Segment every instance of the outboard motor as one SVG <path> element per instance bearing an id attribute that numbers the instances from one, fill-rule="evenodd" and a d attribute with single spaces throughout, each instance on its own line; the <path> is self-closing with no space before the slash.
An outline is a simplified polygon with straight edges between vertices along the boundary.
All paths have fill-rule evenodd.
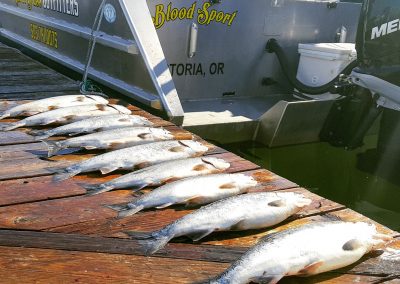
<path id="1" fill-rule="evenodd" d="M 379 113 L 383 113 L 379 132 L 377 149 L 370 150 L 360 156 L 359 167 L 368 167 L 363 170 L 375 172 L 381 176 L 389 177 L 398 177 L 397 169 L 400 167 L 400 1 L 396 0 L 365 0 L 363 7 L 358 29 L 356 47 L 358 55 L 358 67 L 354 69 L 349 78 L 352 83 L 370 92 L 375 103 L 371 105 L 364 120 L 367 129 Z"/>
<path id="2" fill-rule="evenodd" d="M 329 142 L 334 145 L 341 146 L 351 149 L 361 146 L 365 135 L 378 116 L 383 112 L 379 137 L 379 152 L 390 152 L 390 155 L 400 157 L 400 143 L 393 143 L 389 140 L 399 141 L 400 137 L 400 0 L 365 0 L 363 5 L 358 27 L 356 43 L 357 57 L 357 67 L 352 70 L 350 76 L 344 77 L 338 85 L 341 93 L 346 98 L 336 103 L 328 117 L 321 135 L 321 140 Z"/>

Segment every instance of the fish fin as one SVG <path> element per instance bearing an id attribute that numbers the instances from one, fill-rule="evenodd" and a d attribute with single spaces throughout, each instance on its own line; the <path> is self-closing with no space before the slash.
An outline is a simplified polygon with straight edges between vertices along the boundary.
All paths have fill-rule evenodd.
<path id="1" fill-rule="evenodd" d="M 53 182 L 59 182 L 70 178 L 80 173 L 80 171 L 74 171 L 68 172 L 67 170 L 63 170 L 65 171 L 56 175 L 52 177 Z"/>
<path id="2" fill-rule="evenodd" d="M 272 275 L 274 276 L 262 275 L 264 276 L 255 277 L 248 280 L 251 282 L 253 282 L 261 284 L 275 284 L 279 282 L 279 280 L 283 278 L 285 276 L 283 275 Z"/>
<path id="3" fill-rule="evenodd" d="M 124 206 L 118 205 L 109 205 L 105 207 L 118 211 L 118 218 L 122 218 L 130 216 L 135 214 L 140 211 L 144 209 L 144 206 L 142 205 L 137 205 L 137 206 L 132 204 L 132 206 L 127 206 L 129 205 Z"/>
<path id="4" fill-rule="evenodd" d="M 199 164 L 195 166 L 192 168 L 192 170 L 197 171 L 203 171 L 208 169 L 209 168 L 205 165 L 203 164 Z"/>
<path id="5" fill-rule="evenodd" d="M 147 182 L 139 182 L 131 186 L 133 192 L 135 192 L 139 191 L 144 188 L 148 186 L 150 184 Z"/>
<path id="6" fill-rule="evenodd" d="M 9 123 L 5 125 L 0 126 L 0 131 L 10 131 L 23 126 L 26 124 L 19 121 L 14 123 Z"/>
<path id="7" fill-rule="evenodd" d="M 189 207 L 202 204 L 204 203 L 205 199 L 203 196 L 195 196 L 190 198 L 185 201 L 186 205 L 186 207 Z"/>
<path id="8" fill-rule="evenodd" d="M 91 150 L 98 149 L 96 146 L 88 145 L 87 146 L 83 146 L 83 148 L 85 148 L 87 150 Z"/>
<path id="9" fill-rule="evenodd" d="M 119 169 L 119 166 L 104 166 L 106 167 L 102 167 L 99 169 L 100 171 L 103 175 L 106 174 L 107 174 L 116 170 Z"/>
<path id="10" fill-rule="evenodd" d="M 308 265 L 302 269 L 296 274 L 301 275 L 312 275 L 317 273 L 317 270 L 325 263 L 322 261 L 317 261 Z"/>
<path id="11" fill-rule="evenodd" d="M 49 106 L 47 107 L 48 111 L 50 111 L 55 110 L 59 108 L 60 107 L 54 106 Z"/>
<path id="12" fill-rule="evenodd" d="M 236 187 L 236 184 L 233 182 L 229 183 L 227 183 L 220 186 L 218 187 L 221 189 L 231 189 Z"/>
<path id="13" fill-rule="evenodd" d="M 140 133 L 142 134 L 138 134 L 137 136 L 142 139 L 145 140 L 151 138 L 152 134 L 151 136 L 151 133 Z"/>
<path id="14" fill-rule="evenodd" d="M 139 169 L 145 168 L 150 166 L 152 164 L 149 162 L 144 162 L 137 164 L 135 167 Z"/>
<path id="15" fill-rule="evenodd" d="M 65 121 L 70 121 L 75 120 L 73 119 L 77 116 L 75 115 L 68 115 L 64 117 Z M 53 120 L 52 122 L 54 122 Z"/>
<path id="16" fill-rule="evenodd" d="M 162 183 L 169 183 L 174 182 L 180 180 L 180 178 L 176 177 L 171 177 L 167 178 L 163 180 L 162 179 Z"/>
<path id="17" fill-rule="evenodd" d="M 147 256 L 152 254 L 163 248 L 164 246 L 174 237 L 169 235 L 163 234 L 153 234 L 150 238 L 142 240 L 137 241 L 142 247 L 144 254 Z"/>
<path id="18" fill-rule="evenodd" d="M 242 219 L 235 224 L 230 227 L 230 230 L 234 231 L 238 231 L 243 230 L 243 226 L 245 223 L 245 219 Z"/>
<path id="19" fill-rule="evenodd" d="M 274 207 L 282 207 L 286 206 L 286 202 L 284 200 L 280 199 L 273 201 L 268 203 L 269 206 Z"/>
<path id="20" fill-rule="evenodd" d="M 342 249 L 345 251 L 352 251 L 356 250 L 361 247 L 363 246 L 363 244 L 360 240 L 356 239 L 352 239 L 348 241 L 342 246 Z"/>
<path id="21" fill-rule="evenodd" d="M 168 207 L 174 204 L 175 203 L 170 202 L 172 203 L 166 203 L 162 205 L 155 207 L 158 209 L 163 209 Z"/>
<path id="22" fill-rule="evenodd" d="M 310 205 L 312 202 L 312 200 L 307 198 L 305 198 L 301 200 L 295 202 L 295 206 L 299 208 L 300 208 Z"/>
<path id="23" fill-rule="evenodd" d="M 112 205 L 105 205 L 105 207 L 119 212 L 120 211 L 128 210 L 130 208 L 125 204 L 123 205 L 119 204 L 116 204 Z"/>
<path id="24" fill-rule="evenodd" d="M 140 240 L 148 239 L 152 238 L 153 232 L 148 232 L 130 231 L 125 231 L 124 233 L 130 237 L 130 238 Z"/>
<path id="25" fill-rule="evenodd" d="M 51 157 L 55 155 L 55 154 L 61 150 L 67 148 L 62 146 L 61 146 L 59 142 L 53 141 L 48 141 L 42 140 L 43 143 L 45 143 L 48 149 L 48 157 Z"/>
<path id="26" fill-rule="evenodd" d="M 101 111 L 105 111 L 106 109 L 106 105 L 102 104 L 96 104 L 96 108 Z"/>
<path id="27" fill-rule="evenodd" d="M 51 136 L 49 135 L 42 135 L 40 136 L 33 136 L 34 141 L 41 141 L 45 142 L 43 140 L 47 139 Z"/>
<path id="28" fill-rule="evenodd" d="M 109 143 L 108 146 L 109 148 L 113 149 L 117 149 L 124 148 L 120 146 L 124 146 L 124 143 L 120 142 L 111 142 L 113 143 Z"/>
<path id="29" fill-rule="evenodd" d="M 38 140 L 45 139 L 49 137 L 46 130 L 31 130 L 27 132 L 29 135 L 36 136 L 35 139 Z"/>
<path id="30" fill-rule="evenodd" d="M 173 147 L 168 150 L 171 152 L 184 152 L 186 149 L 186 147 L 182 146 L 175 146 L 177 147 Z"/>
<path id="31" fill-rule="evenodd" d="M 213 232 L 214 232 L 214 229 L 210 229 L 208 230 L 200 231 L 192 233 L 193 234 L 188 234 L 187 236 L 194 241 L 195 241 L 195 242 L 200 240 L 207 236 Z"/>
<path id="32" fill-rule="evenodd" d="M 6 112 L 2 112 L 4 113 L 0 113 L 0 120 L 4 119 L 5 118 L 10 117 L 10 114 Z"/>
<path id="33" fill-rule="evenodd" d="M 86 195 L 91 196 L 91 195 L 95 195 L 100 193 L 107 192 L 113 190 L 113 187 L 104 185 L 105 184 L 78 184 L 80 185 L 87 190 Z"/>

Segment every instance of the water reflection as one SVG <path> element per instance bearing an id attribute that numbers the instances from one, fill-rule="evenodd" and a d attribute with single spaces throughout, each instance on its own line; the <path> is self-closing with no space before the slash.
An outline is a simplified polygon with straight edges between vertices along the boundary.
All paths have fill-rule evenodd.
<path id="1" fill-rule="evenodd" d="M 327 143 L 315 143 L 283 147 L 271 149 L 254 142 L 224 145 L 229 150 L 257 164 L 291 180 L 304 187 L 322 196 L 345 205 L 370 218 L 395 230 L 400 230 L 400 175 L 396 174 L 399 164 L 397 158 L 379 156 L 376 151 L 377 135 L 372 135 L 365 138 L 363 147 L 352 151 L 347 151 L 341 148 L 332 147 Z"/>

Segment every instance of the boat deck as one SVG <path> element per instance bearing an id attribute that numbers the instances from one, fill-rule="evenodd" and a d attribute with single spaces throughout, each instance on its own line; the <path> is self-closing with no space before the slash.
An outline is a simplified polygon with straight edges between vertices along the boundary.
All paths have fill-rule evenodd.
<path id="1" fill-rule="evenodd" d="M 98 174 L 80 175 L 60 183 L 52 183 L 52 172 L 48 168 L 60 167 L 91 157 L 101 151 L 72 151 L 47 159 L 45 143 L 35 142 L 28 132 L 30 128 L 9 132 L 0 132 L 0 282 L 5 283 L 188 283 L 201 282 L 222 272 L 250 246 L 267 234 L 318 220 L 343 219 L 341 220 L 375 222 L 339 204 L 314 194 L 290 181 L 220 148 L 208 143 L 209 150 L 206 155 L 223 158 L 232 163 L 229 172 L 240 172 L 257 177 L 262 184 L 252 191 L 294 191 L 303 193 L 313 200 L 312 204 L 282 224 L 269 229 L 243 232 L 216 233 L 196 244 L 184 238 L 176 239 L 153 256 L 146 257 L 137 241 L 129 239 L 123 231 L 153 231 L 192 211 L 180 206 L 161 210 L 148 210 L 124 219 L 116 219 L 116 212 L 104 206 L 126 202 L 133 198 L 130 190 L 119 190 L 88 197 L 80 183 L 95 183 L 117 177 L 120 173 L 103 176 Z M 79 92 L 77 83 L 10 48 L 0 43 L 0 112 L 13 105 L 22 103 L 26 100 Z M 279 283 L 400 283 L 400 259 L 384 257 L 383 251 L 377 251 L 366 256 L 356 264 L 346 268 L 308 278 L 292 277 L 283 280 Z M 136 114 L 149 118 L 158 127 L 163 127 L 174 132 L 186 132 L 169 123 L 119 99 L 112 102 L 126 105 Z M 389 246 L 394 249 L 400 249 L 400 234 L 378 224 L 379 231 L 397 237 Z M 15 121 L 9 118 L 1 123 Z"/>

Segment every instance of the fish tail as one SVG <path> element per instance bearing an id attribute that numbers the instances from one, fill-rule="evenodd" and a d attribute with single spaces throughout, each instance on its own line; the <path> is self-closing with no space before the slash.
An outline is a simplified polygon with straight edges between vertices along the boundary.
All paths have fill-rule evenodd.
<path id="1" fill-rule="evenodd" d="M 59 182 L 70 178 L 80 173 L 81 172 L 77 170 L 73 170 L 63 169 L 65 170 L 61 170 L 57 171 L 60 172 L 54 176 L 53 177 L 53 182 Z"/>
<path id="2" fill-rule="evenodd" d="M 10 123 L 6 125 L 2 126 L 0 126 L 0 131 L 10 131 L 25 125 L 25 123 L 20 122 L 16 122 L 14 123 Z"/>
<path id="3" fill-rule="evenodd" d="M 167 235 L 163 235 L 165 236 L 153 237 L 151 239 L 145 240 L 139 240 L 138 242 L 142 247 L 144 251 L 145 255 L 149 255 L 153 254 L 164 247 L 170 241 L 171 237 Z"/>
<path id="4" fill-rule="evenodd" d="M 137 183 L 132 185 L 131 188 L 132 186 L 132 191 L 135 192 L 139 191 L 149 185 L 149 183 L 145 182 L 137 182 Z"/>
<path id="5" fill-rule="evenodd" d="M 82 187 L 86 189 L 87 190 L 86 195 L 91 196 L 91 195 L 95 195 L 101 193 L 110 191 L 114 188 L 112 186 L 108 186 L 104 184 L 82 184 Z"/>
<path id="6" fill-rule="evenodd" d="M 141 245 L 145 255 L 150 255 L 156 252 L 164 247 L 173 237 L 173 235 L 169 234 L 168 231 L 164 230 L 154 232 L 150 233 L 132 232 L 124 232 L 126 233 L 131 237 L 138 240 L 138 243 Z"/>
<path id="7" fill-rule="evenodd" d="M 128 235 L 130 238 L 140 240 L 148 239 L 152 238 L 153 232 L 147 232 L 129 231 L 125 231 L 124 233 Z"/>
<path id="8" fill-rule="evenodd" d="M 47 132 L 49 131 L 39 130 L 32 130 L 27 133 L 30 135 L 35 136 L 34 139 L 37 140 L 41 140 L 49 138 L 51 135 Z"/>
<path id="9" fill-rule="evenodd" d="M 43 142 L 47 145 L 48 149 L 48 157 L 52 157 L 53 156 L 59 151 L 66 148 L 59 142 L 53 141 L 41 141 Z"/>
<path id="10" fill-rule="evenodd" d="M 140 211 L 144 209 L 144 207 L 143 205 L 139 205 L 131 204 L 127 206 L 113 205 L 107 206 L 107 207 L 116 211 L 118 211 L 118 218 L 124 218 L 135 214 Z"/>
<path id="11" fill-rule="evenodd" d="M 1 120 L 10 116 L 10 114 L 6 112 L 0 112 L 0 120 Z"/>

